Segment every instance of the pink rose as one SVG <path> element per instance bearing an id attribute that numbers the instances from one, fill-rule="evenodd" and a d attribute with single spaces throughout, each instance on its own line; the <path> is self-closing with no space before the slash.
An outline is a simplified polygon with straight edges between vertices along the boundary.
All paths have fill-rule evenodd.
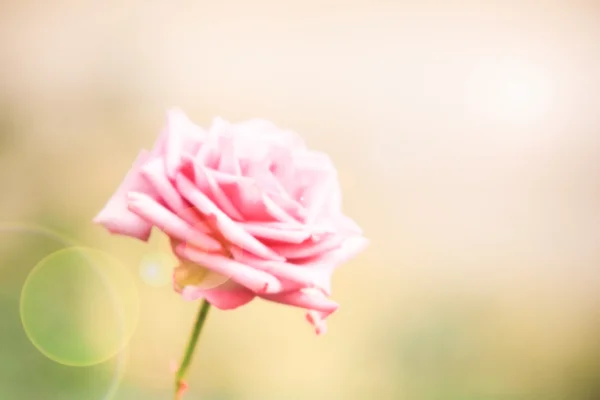
<path id="1" fill-rule="evenodd" d="M 193 124 L 181 110 L 168 111 L 166 127 L 150 152 L 143 150 L 120 186 L 94 221 L 106 227 L 110 232 L 147 240 L 154 225 L 170 236 L 174 251 L 181 261 L 174 273 L 174 287 L 188 301 L 203 298 L 220 309 L 233 309 L 248 303 L 256 297 L 306 309 L 308 319 L 315 327 L 318 334 L 325 331 L 324 319 L 338 308 L 338 304 L 329 299 L 331 275 L 336 267 L 362 251 L 368 243 L 359 227 L 342 213 L 340 188 L 335 167 L 327 155 L 307 149 L 300 137 L 265 120 L 255 119 L 233 125 L 217 117 L 207 131 Z M 224 278 L 215 286 L 202 284 L 206 270 Z"/>

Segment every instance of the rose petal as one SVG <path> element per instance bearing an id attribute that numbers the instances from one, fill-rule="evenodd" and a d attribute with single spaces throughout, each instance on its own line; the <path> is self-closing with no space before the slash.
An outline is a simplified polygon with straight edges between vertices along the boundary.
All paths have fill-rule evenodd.
<path id="1" fill-rule="evenodd" d="M 178 216 L 196 229 L 204 233 L 209 233 L 210 229 L 202 220 L 191 206 L 182 198 L 166 175 L 164 164 L 161 159 L 155 159 L 145 164 L 141 171 L 142 175 L 149 181 L 169 208 Z"/>
<path id="2" fill-rule="evenodd" d="M 128 203 L 129 209 L 150 223 L 154 224 L 170 236 L 199 247 L 208 251 L 218 251 L 222 249 L 221 244 L 215 239 L 200 231 L 193 228 L 184 221 L 149 197 L 141 193 L 133 192 L 128 193 Z"/>
<path id="3" fill-rule="evenodd" d="M 268 221 L 274 219 L 267 210 L 262 198 L 263 192 L 252 178 L 241 176 L 225 174 L 210 168 L 206 168 L 208 173 L 210 173 L 226 196 L 235 208 L 240 211 L 242 216 L 241 220 L 252 221 Z"/>
<path id="4" fill-rule="evenodd" d="M 94 219 L 94 223 L 101 224 L 113 234 L 119 234 L 134 237 L 144 241 L 148 240 L 152 228 L 151 224 L 128 209 L 126 196 L 129 191 L 139 191 L 156 197 L 157 193 L 147 181 L 140 175 L 140 170 L 146 161 L 148 160 L 149 154 L 146 150 L 142 150 L 139 154 L 131 169 L 127 174 L 117 190 L 109 200 L 105 206 Z"/>
<path id="5" fill-rule="evenodd" d="M 300 243 L 311 237 L 312 233 L 301 226 L 300 227 L 292 226 L 288 224 L 276 222 L 266 222 L 262 223 L 254 222 L 241 222 L 239 225 L 243 227 L 249 234 L 259 238 L 288 243 Z"/>
<path id="6" fill-rule="evenodd" d="M 209 254 L 189 246 L 183 244 L 176 247 L 176 251 L 178 255 L 211 270 L 225 276 L 256 293 L 279 293 L 282 289 L 282 284 L 278 279 L 271 275 L 235 261 L 228 257 L 217 254 Z"/>
<path id="7" fill-rule="evenodd" d="M 335 187 L 336 178 L 330 176 L 322 181 L 316 182 L 306 191 L 304 193 L 305 204 L 309 210 L 309 213 L 307 221 L 311 223 L 315 222 L 325 208 L 331 192 Z"/>
<path id="8" fill-rule="evenodd" d="M 186 207 L 185 202 L 170 182 L 166 175 L 163 159 L 155 158 L 146 163 L 141 170 L 141 174 L 149 181 L 165 202 L 172 210 L 182 209 Z"/>
<path id="9" fill-rule="evenodd" d="M 170 109 L 167 114 L 167 130 L 168 134 L 166 143 L 165 156 L 165 163 L 167 175 L 169 178 L 173 179 L 181 162 L 181 158 L 185 153 L 190 154 L 195 154 L 198 150 L 205 137 L 205 135 L 201 128 L 192 123 L 186 115 L 180 109 Z"/>
<path id="10" fill-rule="evenodd" d="M 287 214 L 293 217 L 293 222 L 295 223 L 298 221 L 304 223 L 306 222 L 308 215 L 307 209 L 298 202 L 294 200 L 285 192 L 281 193 L 275 193 L 271 192 L 267 193 L 274 203 L 279 207 Z"/>
<path id="11" fill-rule="evenodd" d="M 243 264 L 265 272 L 276 277 L 281 281 L 287 281 L 288 283 L 295 284 L 295 290 L 303 288 L 317 288 L 322 290 L 327 293 L 330 292 L 328 275 L 333 271 L 322 268 L 307 268 L 279 261 L 263 260 L 256 257 L 236 247 L 232 247 L 230 250 L 235 260 Z"/>
<path id="12" fill-rule="evenodd" d="M 321 238 L 315 237 L 300 244 L 274 244 L 270 247 L 278 254 L 289 260 L 292 259 L 299 259 L 317 256 L 328 252 L 340 246 L 343 242 L 345 238 L 343 236 L 335 234 L 327 235 Z"/>
<path id="13" fill-rule="evenodd" d="M 353 236 L 345 239 L 340 246 L 335 249 L 317 256 L 304 262 L 305 261 L 298 263 L 306 268 L 333 268 L 346 262 L 353 258 L 366 249 L 369 243 L 367 238 L 359 236 Z"/>
<path id="14" fill-rule="evenodd" d="M 211 199 L 217 206 L 221 210 L 231 218 L 239 221 L 244 219 L 243 217 L 233 204 L 233 203 L 220 186 L 214 176 L 212 175 L 210 170 L 201 165 L 195 164 L 195 171 L 196 183 L 199 190 L 206 194 L 208 190 L 212 194 Z"/>
<path id="15" fill-rule="evenodd" d="M 189 286 L 183 289 L 181 293 L 184 299 L 190 301 L 198 300 L 202 298 L 206 299 L 209 303 L 222 310 L 231 310 L 247 304 L 255 298 L 255 294 L 242 286 L 239 285 L 235 288 L 228 288 L 224 289 L 220 288 L 208 289 L 200 289 L 193 286 Z"/>
<path id="16" fill-rule="evenodd" d="M 307 321 L 313 325 L 315 329 L 316 335 L 322 335 L 327 333 L 327 326 L 325 322 L 326 318 L 329 314 L 312 310 L 307 312 L 306 317 Z"/>
<path id="17" fill-rule="evenodd" d="M 239 162 L 235 153 L 235 145 L 231 137 L 221 137 L 219 141 L 220 157 L 217 169 L 223 173 L 230 174 L 238 176 L 241 175 L 241 170 Z"/>
<path id="18" fill-rule="evenodd" d="M 322 295 L 316 295 L 300 290 L 297 291 L 274 294 L 259 294 L 260 297 L 273 302 L 321 312 L 330 314 L 339 308 L 338 304 Z"/>
<path id="19" fill-rule="evenodd" d="M 219 149 L 219 144 L 220 138 L 227 134 L 231 128 L 231 124 L 221 118 L 217 117 L 213 119 L 213 120 L 211 125 L 208 130 L 205 142 L 194 158 L 195 162 L 208 168 L 216 169 L 219 164 L 221 156 Z"/>
<path id="20" fill-rule="evenodd" d="M 263 200 L 263 193 L 259 186 L 250 178 L 243 177 L 229 185 L 229 192 L 233 202 L 243 215 L 245 221 L 274 221 L 273 217 L 268 213 Z M 221 184 L 222 188 L 225 185 Z"/>
<path id="21" fill-rule="evenodd" d="M 182 195 L 202 213 L 205 215 L 214 215 L 220 232 L 226 239 L 232 243 L 261 257 L 268 259 L 283 260 L 283 258 L 279 256 L 255 238 L 247 233 L 243 228 L 235 223 L 211 202 L 202 192 L 195 188 L 191 182 L 182 174 L 178 174 L 176 180 L 176 185 Z"/>
<path id="22" fill-rule="evenodd" d="M 285 211 L 276 203 L 272 199 L 269 194 L 263 192 L 262 199 L 263 203 L 265 206 L 267 212 L 274 220 L 291 224 L 298 224 L 296 220 Z"/>

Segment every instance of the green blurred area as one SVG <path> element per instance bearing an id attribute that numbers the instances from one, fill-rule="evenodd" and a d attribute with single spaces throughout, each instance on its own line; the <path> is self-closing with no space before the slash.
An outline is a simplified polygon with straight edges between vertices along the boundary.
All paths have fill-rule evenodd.
<path id="1" fill-rule="evenodd" d="M 595 4 L 507 2 L 484 6 L 451 1 L 431 7 L 417 2 L 353 2 L 342 7 L 331 2 L 169 2 L 109 1 L 103 4 L 63 0 L 50 4 L 4 1 L 0 10 L 0 400 L 160 400 L 173 398 L 171 363 L 181 356 L 198 304 L 184 302 L 169 286 L 153 287 L 139 274 L 148 255 L 168 252 L 168 242 L 156 232 L 148 244 L 110 235 L 90 222 L 121 181 L 140 148 L 150 146 L 161 128 L 167 107 L 180 106 L 204 127 L 217 115 L 234 121 L 263 116 L 302 134 L 310 145 L 331 154 L 339 168 L 346 212 L 358 221 L 372 242 L 368 251 L 335 272 L 333 296 L 342 306 L 329 320 L 329 333 L 317 338 L 299 310 L 258 301 L 233 312 L 211 312 L 190 373 L 188 398 L 208 400 L 600 400 L 600 178 L 597 161 L 600 156 L 598 91 L 587 92 L 599 82 L 599 10 Z M 45 257 L 74 245 L 98 249 L 119 260 L 134 279 L 140 319 L 126 349 L 109 360 L 93 366 L 69 367 L 43 356 L 25 334 L 19 309 L 23 286 L 30 273 Z M 88 275 L 72 275 L 42 281 L 34 307 L 49 308 L 65 322 L 61 328 L 94 350 L 115 332 L 114 319 L 96 320 L 89 310 L 106 310 L 107 296 Z M 487 63 L 531 66 L 534 76 L 551 76 L 550 109 L 490 110 L 499 105 L 487 98 L 468 99 L 477 67 Z M 46 314 L 36 314 L 49 329 L 41 343 L 59 349 L 62 338 Z M 77 289 L 44 301 L 55 285 Z M 497 83 L 496 69 L 488 74 Z M 66 343 L 69 352 L 79 343 Z"/>
<path id="2" fill-rule="evenodd" d="M 352 321 L 347 330 L 332 322 L 332 329 L 345 329 L 335 335 L 337 352 L 322 373 L 327 375 L 313 385 L 304 385 L 302 374 L 319 361 L 308 329 L 289 335 L 290 328 L 282 328 L 275 320 L 264 329 L 254 329 L 252 316 L 221 324 L 213 329 L 212 335 L 202 338 L 188 398 L 217 399 L 276 399 L 280 398 L 317 399 L 341 398 L 364 399 L 373 398 L 439 400 L 552 399 L 593 400 L 599 397 L 600 357 L 596 341 L 598 324 L 589 324 L 590 332 L 579 332 L 588 339 L 580 343 L 556 343 L 573 349 L 571 354 L 542 357 L 526 350 L 546 334 L 542 331 L 528 337 L 514 338 L 509 335 L 524 329 L 509 318 L 499 322 L 493 304 L 448 299 L 419 307 L 417 312 L 408 316 L 389 308 L 384 317 L 363 325 L 360 321 Z M 144 340 L 132 355 L 126 351 L 111 360 L 92 367 L 69 367 L 46 358 L 31 343 L 23 330 L 19 313 L 20 290 L 30 269 L 49 254 L 66 247 L 64 243 L 34 230 L 20 231 L 14 228 L 1 231 L 1 242 L 11 242 L 11 248 L 2 252 L 2 280 L 0 286 L 1 330 L 0 392 L 5 399 L 105 399 L 159 399 L 170 398 L 168 359 L 159 357 L 148 361 L 147 357 L 158 345 L 170 349 L 167 353 L 174 356 L 180 351 L 182 342 L 159 341 L 149 332 L 150 339 L 132 339 Z M 284 335 L 280 349 L 297 347 L 298 335 L 304 336 L 301 348 L 262 362 L 268 370 L 273 362 L 279 371 L 261 373 L 261 354 L 271 352 L 264 335 Z M 149 388 L 143 373 L 128 370 L 127 357 L 141 358 L 143 365 L 137 364 L 136 369 L 153 369 L 147 375 L 152 376 L 159 370 L 164 379 L 160 384 Z M 229 329 L 229 335 L 243 335 L 247 340 L 231 349 L 221 332 Z M 182 309 L 175 307 L 159 312 L 147 311 L 157 318 Z M 243 384 L 247 379 L 259 381 L 249 392 Z M 170 333 L 185 335 L 185 323 Z M 205 359 L 206 350 L 211 347 L 219 348 Z M 284 374 L 285 385 L 276 382 Z M 322 344 L 320 351 L 333 351 Z M 260 310 L 261 315 L 271 310 Z"/>

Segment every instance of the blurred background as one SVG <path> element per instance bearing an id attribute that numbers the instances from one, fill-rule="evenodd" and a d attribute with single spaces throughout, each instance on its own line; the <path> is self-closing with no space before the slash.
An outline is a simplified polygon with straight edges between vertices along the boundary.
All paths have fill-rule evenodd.
<path id="1" fill-rule="evenodd" d="M 332 400 L 395 399 L 418 400 L 599 400 L 600 392 L 600 4 L 594 1 L 313 1 L 68 0 L 45 2 L 3 0 L 0 6 L 0 400 L 159 400 L 172 398 L 171 363 L 181 357 L 198 305 L 182 301 L 169 287 L 169 272 L 173 262 L 163 238 L 155 233 L 149 245 L 110 235 L 90 222 L 120 182 L 141 148 L 150 146 L 163 125 L 166 108 L 180 106 L 198 125 L 207 126 L 216 115 L 234 121 L 261 116 L 300 133 L 310 146 L 330 153 L 341 171 L 345 211 L 361 225 L 372 242 L 369 250 L 336 272 L 333 297 L 343 305 L 329 320 L 329 334 L 317 338 L 299 310 L 258 301 L 234 312 L 211 311 L 191 370 L 189 400 Z"/>

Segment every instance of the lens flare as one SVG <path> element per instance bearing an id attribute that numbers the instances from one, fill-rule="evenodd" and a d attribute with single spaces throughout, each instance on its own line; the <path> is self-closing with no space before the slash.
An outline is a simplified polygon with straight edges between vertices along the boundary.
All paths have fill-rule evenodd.
<path id="1" fill-rule="evenodd" d="M 92 366 L 103 362 L 113 357 L 125 347 L 132 335 L 138 322 L 139 304 L 136 287 L 126 270 L 117 260 L 98 250 L 80 247 L 71 247 L 53 253 L 46 257 L 31 271 L 22 289 L 20 308 L 22 324 L 29 339 L 41 353 L 58 363 L 71 366 Z"/>
<path id="2" fill-rule="evenodd" d="M 19 314 L 19 299 L 22 295 L 23 282 L 27 279 L 33 267 L 37 265 L 47 257 L 59 250 L 80 245 L 77 241 L 53 230 L 35 224 L 16 222 L 2 222 L 0 226 L 0 269 L 3 275 L 3 279 L 0 285 L 0 294 L 8 301 L 15 305 L 16 320 L 12 320 L 10 315 L 5 316 L 5 324 L 22 323 L 22 318 Z M 113 398 L 124 374 L 129 352 L 125 349 L 106 362 L 83 368 L 71 368 L 66 370 L 56 364 L 65 378 L 77 381 L 84 378 L 86 382 L 86 392 L 95 399 L 102 400 L 109 400 Z M 0 345 L 0 353 L 4 362 L 9 364 L 17 363 L 24 358 L 30 360 L 31 367 L 36 367 L 36 359 L 27 355 L 31 351 L 31 346 L 22 347 L 22 343 L 30 342 L 29 335 L 26 342 L 10 339 L 10 331 L 15 331 L 14 327 L 10 327 L 5 331 L 4 339 Z M 51 366 L 47 365 L 44 371 L 54 371 Z M 18 327 L 19 333 L 23 333 L 22 327 Z M 14 367 L 18 372 L 18 364 Z M 18 388 L 18 383 L 12 382 Z"/>
<path id="3" fill-rule="evenodd" d="M 170 284 L 174 266 L 178 263 L 177 259 L 172 255 L 161 252 L 148 254 L 142 258 L 140 265 L 140 275 L 144 283 L 156 287 L 161 287 Z"/>

